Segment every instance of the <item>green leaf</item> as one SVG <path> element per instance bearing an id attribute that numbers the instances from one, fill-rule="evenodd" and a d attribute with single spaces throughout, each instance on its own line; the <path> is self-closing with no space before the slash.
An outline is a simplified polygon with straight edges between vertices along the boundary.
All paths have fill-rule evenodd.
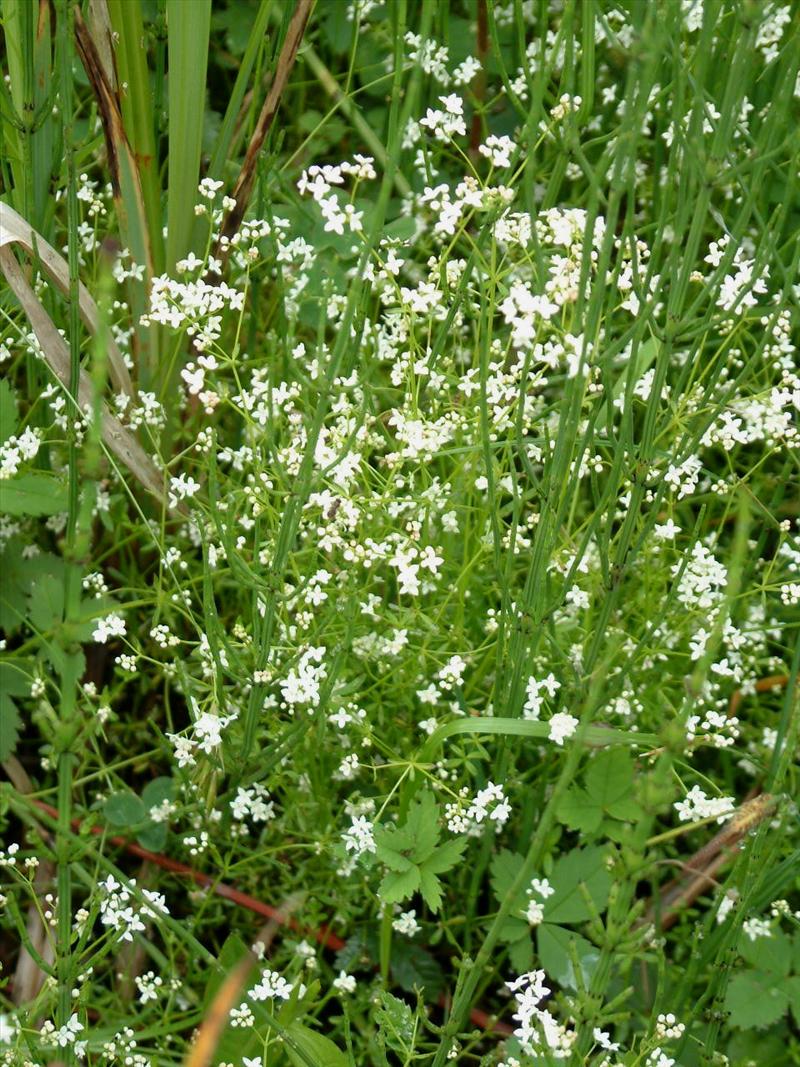
<path id="1" fill-rule="evenodd" d="M 0 690 L 0 762 L 8 759 L 14 752 L 18 743 L 21 724 L 20 716 L 16 704 L 8 692 Z"/>
<path id="2" fill-rule="evenodd" d="M 424 863 L 425 870 L 435 874 L 445 873 L 457 864 L 461 858 L 467 844 L 466 838 L 461 837 L 449 839 L 438 846 L 435 851 Z"/>
<path id="3" fill-rule="evenodd" d="M 533 946 L 533 941 L 528 930 L 524 938 L 516 940 L 509 948 L 509 958 L 514 971 L 519 974 L 527 972 L 531 969 L 533 962 L 534 955 Z"/>
<path id="4" fill-rule="evenodd" d="M 145 807 L 141 799 L 128 789 L 110 795 L 103 806 L 103 813 L 107 821 L 115 826 L 128 827 L 141 823 L 146 816 Z"/>
<path id="5" fill-rule="evenodd" d="M 0 443 L 4 442 L 17 432 L 17 405 L 15 392 L 7 379 L 3 377 L 0 381 Z"/>
<path id="6" fill-rule="evenodd" d="M 388 1047 L 407 1058 L 413 1051 L 415 1031 L 415 1016 L 408 1004 L 388 992 L 382 991 L 378 995 L 378 1004 L 375 1014 L 375 1021 L 379 1028 L 379 1040 Z"/>
<path id="7" fill-rule="evenodd" d="M 148 811 L 152 808 L 160 805 L 166 800 L 172 800 L 175 792 L 175 781 L 170 777 L 164 776 L 160 776 L 149 782 L 144 788 L 141 795 L 145 806 Z"/>
<path id="8" fill-rule="evenodd" d="M 775 929 L 771 936 L 752 939 L 745 934 L 741 935 L 738 947 L 740 955 L 757 969 L 764 972 L 770 973 L 778 977 L 784 977 L 788 975 L 791 967 L 792 951 L 792 945 L 790 940 L 781 930 Z"/>
<path id="9" fill-rule="evenodd" d="M 390 871 L 383 877 L 378 890 L 379 895 L 385 903 L 398 903 L 409 898 L 420 888 L 421 878 L 420 867 L 410 864 L 408 870 L 400 872 Z"/>
<path id="10" fill-rule="evenodd" d="M 285 1029 L 295 1048 L 287 1042 L 284 1046 L 289 1059 L 297 1067 L 307 1067 L 312 1064 L 316 1067 L 349 1067 L 348 1057 L 331 1039 L 298 1022 L 294 1022 Z"/>
<path id="11" fill-rule="evenodd" d="M 419 867 L 420 883 L 420 891 L 423 898 L 430 909 L 434 912 L 438 912 L 442 899 L 442 891 L 441 884 L 436 875 L 429 870 L 427 866 Z"/>
<path id="12" fill-rule="evenodd" d="M 571 954 L 571 945 L 576 949 L 584 986 L 588 986 L 599 961 L 600 951 L 586 939 L 563 927 L 548 923 L 543 923 L 536 929 L 537 945 L 541 965 L 549 976 L 560 985 L 574 990 L 578 989 Z"/>
<path id="13" fill-rule="evenodd" d="M 602 807 L 581 787 L 573 786 L 565 794 L 558 806 L 557 813 L 558 819 L 571 829 L 585 833 L 594 833 L 601 824 L 603 816 Z"/>
<path id="14" fill-rule="evenodd" d="M 606 904 L 611 884 L 611 877 L 605 865 L 606 850 L 600 846 L 586 849 L 575 849 L 558 859 L 549 878 L 554 891 L 544 904 L 544 921 L 556 923 L 575 923 L 588 920 L 591 915 L 579 886 L 583 883 L 597 909 L 601 912 Z"/>
<path id="15" fill-rule="evenodd" d="M 612 805 L 630 796 L 633 788 L 633 760 L 628 752 L 620 748 L 613 748 L 596 755 L 589 764 L 585 777 L 586 790 L 594 802 L 607 811 Z"/>
<path id="16" fill-rule="evenodd" d="M 47 633 L 63 621 L 64 607 L 64 583 L 54 576 L 49 574 L 44 574 L 35 581 L 31 588 L 29 596 L 28 616 L 34 627 L 41 632 Z"/>
<path id="17" fill-rule="evenodd" d="M 392 978 L 406 993 L 418 990 L 424 993 L 427 1000 L 434 1000 L 443 989 L 445 984 L 442 970 L 435 958 L 421 946 L 403 938 L 395 938 L 392 943 L 390 967 Z"/>
<path id="18" fill-rule="evenodd" d="M 162 823 L 149 822 L 147 826 L 138 833 L 136 840 L 141 847 L 149 850 L 157 852 L 162 850 L 166 844 L 168 832 L 166 824 Z"/>
<path id="19" fill-rule="evenodd" d="M 492 858 L 490 869 L 490 880 L 493 890 L 498 902 L 503 902 L 517 877 L 524 863 L 524 857 L 507 849 L 503 849 Z M 513 910 L 526 905 L 525 889 L 519 895 L 514 905 Z"/>
<path id="20" fill-rule="evenodd" d="M 22 723 L 21 717 L 14 696 L 29 696 L 33 679 L 33 662 L 29 659 L 9 657 L 0 662 L 0 761 L 6 760 L 15 752 L 19 739 Z"/>
<path id="21" fill-rule="evenodd" d="M 436 847 L 436 843 L 439 837 L 439 808 L 430 790 L 425 789 L 417 795 L 409 806 L 408 814 L 404 826 L 404 831 L 412 840 L 413 854 L 414 860 L 419 863 L 427 859 Z"/>
<path id="22" fill-rule="evenodd" d="M 794 975 L 781 981 L 781 987 L 786 991 L 789 1001 L 790 1008 L 796 1025 L 800 1026 L 800 976 Z"/>
<path id="23" fill-rule="evenodd" d="M 67 510 L 67 489 L 55 476 L 36 471 L 23 474 L 11 479 L 0 480 L 0 513 L 21 516 L 39 516 L 56 514 Z"/>
<path id="24" fill-rule="evenodd" d="M 194 206 L 197 201 L 206 95 L 206 77 L 211 8 L 211 0 L 167 0 L 166 9 L 168 32 L 168 79 L 169 129 L 168 174 L 166 266 L 169 271 L 190 249 L 194 218 Z"/>
<path id="25" fill-rule="evenodd" d="M 730 1023 L 739 1029 L 764 1028 L 774 1023 L 783 1016 L 789 1006 L 789 995 L 786 989 L 776 984 L 775 975 L 754 970 L 746 970 L 735 975 L 731 980 L 726 991 L 725 1008 L 730 1014 Z"/>

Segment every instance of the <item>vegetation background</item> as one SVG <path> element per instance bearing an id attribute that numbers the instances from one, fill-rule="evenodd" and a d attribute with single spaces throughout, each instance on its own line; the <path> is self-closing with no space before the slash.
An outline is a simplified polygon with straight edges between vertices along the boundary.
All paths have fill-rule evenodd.
<path id="1" fill-rule="evenodd" d="M 0 0 L 4 71 L 0 87 L 0 627 L 1 888 L 0 1063 L 161 1065 L 578 1064 L 658 1067 L 800 1063 L 800 858 L 796 798 L 800 572 L 797 328 L 800 291 L 800 7 L 757 0 Z"/>

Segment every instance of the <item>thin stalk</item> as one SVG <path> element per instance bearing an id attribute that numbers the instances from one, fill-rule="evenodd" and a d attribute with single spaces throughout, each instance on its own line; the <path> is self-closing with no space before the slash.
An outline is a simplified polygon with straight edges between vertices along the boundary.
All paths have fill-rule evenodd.
<path id="1" fill-rule="evenodd" d="M 70 950 L 72 928 L 71 829 L 74 755 L 71 750 L 77 706 L 77 674 L 67 666 L 61 673 L 61 724 L 57 735 L 58 759 L 58 826 L 56 844 L 57 865 L 57 967 L 58 983 L 57 1024 L 64 1027 L 72 1012 L 72 964 Z M 57 34 L 60 82 L 60 97 L 66 177 L 69 281 L 68 336 L 70 356 L 69 393 L 74 400 L 78 397 L 80 380 L 79 236 L 79 220 L 73 140 L 73 88 L 72 13 L 67 0 L 59 0 Z M 75 422 L 69 428 L 68 462 L 69 482 L 66 552 L 69 562 L 65 570 L 65 619 L 76 618 L 80 595 L 80 570 L 72 564 L 78 535 L 79 487 L 78 452 Z M 74 1062 L 73 1050 L 69 1046 L 63 1053 L 67 1065 Z M 70 656 L 64 648 L 64 658 L 67 662 Z"/>

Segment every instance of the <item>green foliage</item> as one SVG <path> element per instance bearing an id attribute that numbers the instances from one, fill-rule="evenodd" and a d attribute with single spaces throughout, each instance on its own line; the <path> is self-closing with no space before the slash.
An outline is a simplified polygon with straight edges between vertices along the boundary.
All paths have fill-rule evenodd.
<path id="1" fill-rule="evenodd" d="M 560 982 L 572 988 L 576 988 L 570 945 L 575 946 L 585 982 L 589 980 L 598 958 L 597 951 L 590 943 L 563 926 L 585 922 L 605 909 L 611 885 L 611 877 L 608 870 L 609 853 L 602 846 L 584 849 L 574 849 L 559 858 L 548 877 L 553 892 L 542 901 L 542 921 L 536 928 L 538 955 L 549 973 L 557 974 Z M 516 971 L 523 972 L 531 968 L 534 957 L 531 926 L 525 916 L 530 897 L 529 886 L 523 884 L 513 895 L 509 917 L 505 920 L 501 932 L 501 939 L 508 944 L 511 961 Z M 524 856 L 504 849 L 493 857 L 491 867 L 491 884 L 495 896 L 501 904 L 511 892 L 524 864 Z"/>
<path id="2" fill-rule="evenodd" d="M 378 892 L 384 903 L 390 904 L 408 899 L 418 891 L 431 911 L 437 912 L 441 906 L 443 894 L 440 876 L 457 864 L 466 846 L 466 840 L 455 838 L 440 843 L 440 809 L 431 792 L 424 789 L 411 803 L 403 827 L 384 827 L 376 834 L 377 858 L 390 869 L 381 880 Z"/>
<path id="3" fill-rule="evenodd" d="M 797 933 L 791 938 L 778 929 L 767 936 L 761 936 L 754 939 L 744 936 L 739 945 L 740 956 L 752 966 L 736 973 L 728 984 L 725 1000 L 725 1008 L 730 1014 L 732 1025 L 741 1029 L 763 1029 L 772 1025 L 791 1011 L 796 1025 L 800 1025 L 800 937 Z"/>
<path id="4" fill-rule="evenodd" d="M 589 764 L 585 773 L 583 786 L 572 786 L 559 804 L 558 817 L 569 828 L 591 836 L 601 829 L 604 819 L 634 822 L 643 816 L 643 811 L 634 798 L 635 790 L 634 762 L 630 754 L 618 748 L 596 754 Z M 610 835 L 614 834 L 614 827 L 606 825 L 605 832 Z"/>
<path id="5" fill-rule="evenodd" d="M 30 516 L 53 515 L 66 509 L 67 489 L 63 482 L 49 474 L 35 471 L 21 474 L 11 479 L 0 481 L 0 514 L 16 516 Z"/>

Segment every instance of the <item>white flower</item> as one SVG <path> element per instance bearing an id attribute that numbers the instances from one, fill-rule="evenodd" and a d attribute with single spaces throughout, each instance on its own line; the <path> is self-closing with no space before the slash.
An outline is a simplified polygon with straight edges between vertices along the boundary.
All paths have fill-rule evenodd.
<path id="1" fill-rule="evenodd" d="M 681 822 L 692 822 L 710 818 L 716 818 L 717 823 L 722 823 L 733 814 L 735 807 L 735 801 L 733 797 L 707 797 L 704 791 L 698 786 L 694 786 L 682 801 L 678 801 L 673 805 Z"/>
<path id="2" fill-rule="evenodd" d="M 114 613 L 97 620 L 92 636 L 93 640 L 99 643 L 106 643 L 109 638 L 125 636 L 126 631 L 126 625 L 124 617 L 118 613 Z"/>
<path id="3" fill-rule="evenodd" d="M 356 857 L 368 852 L 373 854 L 376 850 L 373 825 L 365 816 L 354 816 L 351 820 L 351 828 L 343 833 L 342 838 L 347 851 L 352 851 Z"/>
<path id="4" fill-rule="evenodd" d="M 294 986 L 276 972 L 266 968 L 262 973 L 260 982 L 247 994 L 253 1001 L 262 1001 L 268 999 L 274 999 L 289 1000 Z"/>
<path id="5" fill-rule="evenodd" d="M 355 992 L 357 985 L 357 979 L 352 975 L 347 974 L 344 970 L 340 970 L 336 979 L 334 979 L 332 984 L 335 989 L 342 993 L 351 993 Z"/>
<path id="6" fill-rule="evenodd" d="M 557 744 L 561 746 L 567 738 L 573 736 L 576 730 L 580 720 L 566 712 L 559 712 L 552 716 L 549 722 L 549 738 Z"/>

